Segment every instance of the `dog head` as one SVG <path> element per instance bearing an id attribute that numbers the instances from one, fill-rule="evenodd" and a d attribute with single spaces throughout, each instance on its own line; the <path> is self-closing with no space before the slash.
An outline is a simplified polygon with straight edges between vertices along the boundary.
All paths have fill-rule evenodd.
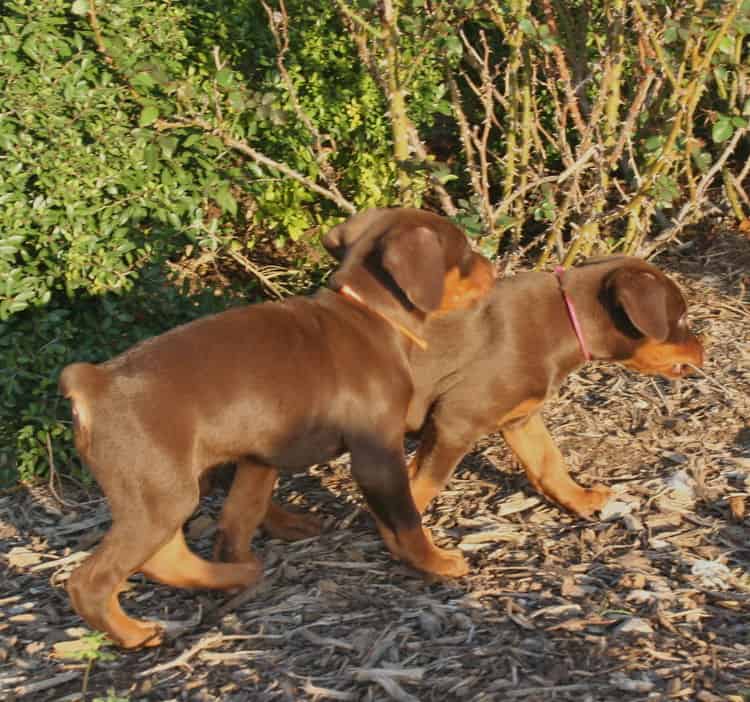
<path id="1" fill-rule="evenodd" d="M 345 285 L 357 286 L 357 274 L 364 268 L 409 305 L 425 314 L 466 308 L 489 292 L 494 284 L 494 270 L 489 261 L 472 250 L 464 233 L 448 220 L 431 212 L 406 208 L 365 210 L 334 228 L 323 237 L 322 242 L 327 251 L 341 262 L 341 267 L 330 277 L 329 286 L 339 290 Z"/>
<path id="2" fill-rule="evenodd" d="M 692 373 L 694 367 L 701 367 L 703 363 L 703 345 L 697 336 L 691 332 L 688 321 L 687 304 L 683 295 L 676 284 L 657 268 L 637 258 L 623 257 L 622 264 L 618 265 L 605 276 L 600 298 L 607 309 L 617 329 L 626 339 L 625 348 L 615 359 L 627 368 L 650 374 L 657 374 L 669 378 L 679 378 Z"/>

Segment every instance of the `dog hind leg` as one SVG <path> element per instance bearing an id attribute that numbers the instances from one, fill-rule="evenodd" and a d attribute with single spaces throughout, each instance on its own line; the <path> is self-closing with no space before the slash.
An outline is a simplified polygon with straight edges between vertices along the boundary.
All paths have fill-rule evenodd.
<path id="1" fill-rule="evenodd" d="M 213 559 L 230 562 L 242 562 L 255 560 L 250 548 L 251 539 L 266 515 L 278 474 L 275 468 L 246 459 L 237 462 L 237 466 L 233 480 L 224 502 L 217 529 L 213 552 Z"/>

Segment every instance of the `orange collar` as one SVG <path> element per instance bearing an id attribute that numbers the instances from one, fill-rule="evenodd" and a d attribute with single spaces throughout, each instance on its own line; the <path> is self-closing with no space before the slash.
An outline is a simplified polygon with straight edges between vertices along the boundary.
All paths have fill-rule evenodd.
<path id="1" fill-rule="evenodd" d="M 423 351 L 427 350 L 428 344 L 424 339 L 418 336 L 406 327 L 383 313 L 369 306 L 359 294 L 352 288 L 348 285 L 343 285 L 338 292 L 344 296 L 355 301 L 390 324 L 394 328 L 400 332 L 418 346 Z"/>

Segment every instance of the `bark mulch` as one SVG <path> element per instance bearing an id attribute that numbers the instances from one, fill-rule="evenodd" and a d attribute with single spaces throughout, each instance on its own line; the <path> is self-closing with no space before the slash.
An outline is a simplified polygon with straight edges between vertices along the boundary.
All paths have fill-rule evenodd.
<path id="1" fill-rule="evenodd" d="M 326 524 L 323 536 L 289 544 L 258 536 L 254 542 L 266 565 L 266 578 L 257 588 L 233 598 L 214 593 L 178 591 L 135 577 L 121 599 L 130 614 L 182 622 L 183 633 L 158 649 L 124 653 L 108 646 L 73 613 L 64 590 L 64 579 L 107 528 L 109 511 L 96 490 L 83 494 L 68 486 L 26 488 L 0 497 L 0 698 L 8 700 L 174 700 L 238 702 L 245 700 L 369 700 L 424 701 L 555 700 L 586 701 L 659 700 L 750 700 L 750 521 L 746 515 L 750 484 L 750 314 L 748 306 L 750 243 L 726 232 L 657 261 L 685 287 L 694 323 L 706 334 L 709 355 L 702 375 L 674 383 L 633 374 L 612 365 L 591 365 L 569 379 L 544 415 L 577 481 L 609 483 L 618 493 L 600 518 L 583 522 L 536 496 L 499 436 L 488 436 L 462 463 L 454 479 L 424 519 L 442 545 L 458 545 L 471 559 L 472 573 L 461 581 L 430 581 L 389 558 L 349 478 L 346 458 L 283 481 L 278 496 L 292 506 L 317 512 Z M 187 528 L 191 544 L 207 555 L 221 494 L 205 499 Z"/>

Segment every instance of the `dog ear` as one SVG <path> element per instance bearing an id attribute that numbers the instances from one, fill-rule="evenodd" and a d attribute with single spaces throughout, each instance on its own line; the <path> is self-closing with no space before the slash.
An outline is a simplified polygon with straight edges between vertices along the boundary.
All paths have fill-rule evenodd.
<path id="1" fill-rule="evenodd" d="M 413 305 L 425 313 L 438 309 L 442 301 L 444 290 L 445 266 L 444 251 L 437 233 L 428 227 L 421 226 L 397 231 L 384 237 L 382 243 L 382 265 Z"/>
<path id="2" fill-rule="evenodd" d="M 615 300 L 621 305 L 634 327 L 644 335 L 651 338 L 660 343 L 665 341 L 669 334 L 669 325 L 667 305 L 667 292 L 663 281 L 652 272 L 628 268 L 622 268 L 615 272 L 612 279 Z"/>
<path id="3" fill-rule="evenodd" d="M 359 241 L 363 234 L 369 231 L 374 223 L 383 218 L 383 208 L 368 209 L 351 217 L 347 220 L 334 227 L 321 238 L 321 242 L 328 253 L 339 261 L 343 261 L 351 247 Z"/>

